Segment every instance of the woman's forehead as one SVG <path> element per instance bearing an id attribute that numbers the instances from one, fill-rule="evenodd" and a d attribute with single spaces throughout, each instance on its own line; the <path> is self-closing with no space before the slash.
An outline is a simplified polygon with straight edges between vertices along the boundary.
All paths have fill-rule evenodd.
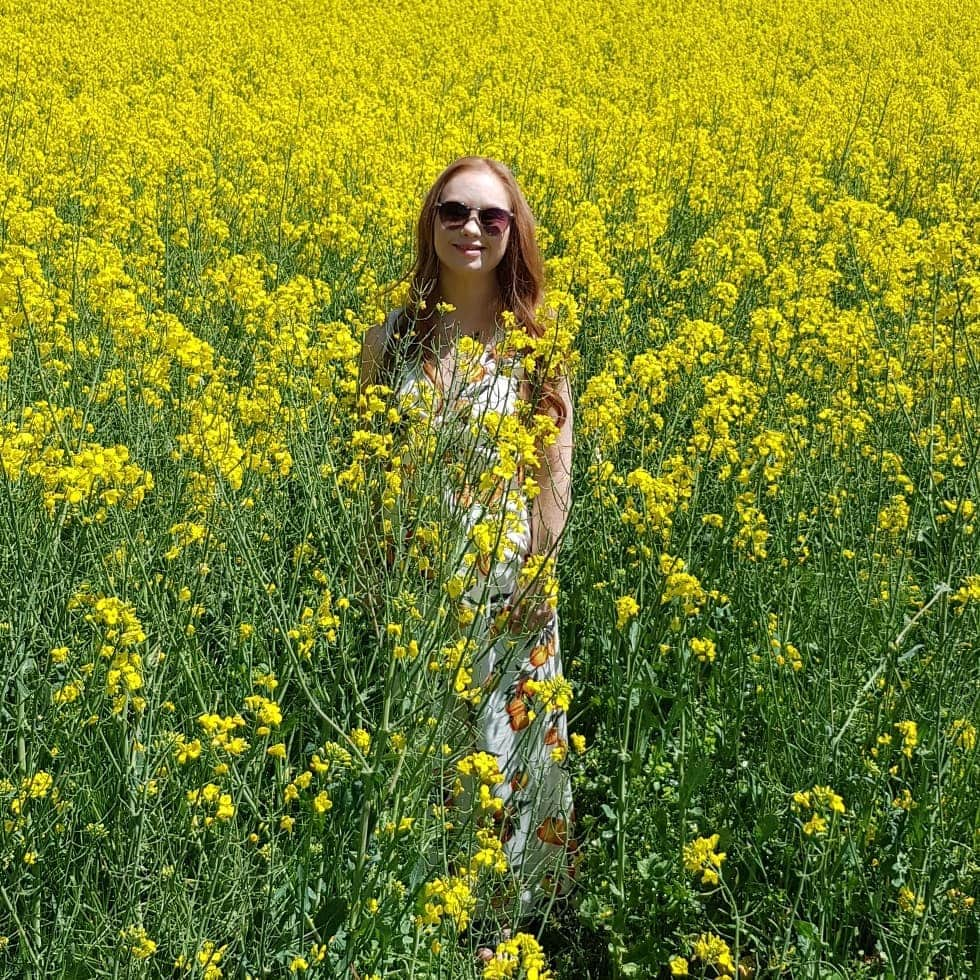
<path id="1" fill-rule="evenodd" d="M 511 204 L 507 187 L 495 174 L 488 170 L 465 169 L 457 172 L 445 184 L 441 196 L 442 200 L 452 200 L 461 201 L 478 208 L 498 207 L 510 210 Z"/>

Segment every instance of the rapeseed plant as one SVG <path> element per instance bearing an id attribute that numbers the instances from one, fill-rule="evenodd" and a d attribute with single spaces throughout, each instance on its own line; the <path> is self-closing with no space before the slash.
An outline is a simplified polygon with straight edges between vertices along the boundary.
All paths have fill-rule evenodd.
<path id="1" fill-rule="evenodd" d="M 581 835 L 577 911 L 555 904 L 556 949 L 518 933 L 481 966 L 485 977 L 707 973 L 866 971 L 870 908 L 880 969 L 899 975 L 969 975 L 975 966 L 976 633 L 977 365 L 980 323 L 975 92 L 980 52 L 968 9 L 951 4 L 686 5 L 511 3 L 490 18 L 496 58 L 485 58 L 486 12 L 433 2 L 379 12 L 370 5 L 154 3 L 136 19 L 101 2 L 87 8 L 56 1 L 13 8 L 1 26 L 0 453 L 4 508 L 0 641 L 6 643 L 0 850 L 7 901 L 0 965 L 10 973 L 149 969 L 164 961 L 186 975 L 472 975 L 459 943 L 485 897 L 507 889 L 502 845 L 511 825 L 501 764 L 467 742 L 467 718 L 487 707 L 475 580 L 525 529 L 502 489 L 514 481 L 532 501 L 555 422 L 533 406 L 428 425 L 443 396 L 357 386 L 361 336 L 407 298 L 406 269 L 421 189 L 454 156 L 477 149 L 510 162 L 532 202 L 549 279 L 537 339 L 502 311 L 503 340 L 492 353 L 463 343 L 460 372 L 533 370 L 543 380 L 569 376 L 575 397 L 575 511 L 558 559 L 526 564 L 523 591 L 561 610 L 567 676 L 523 691 L 527 722 L 574 709 L 579 732 L 552 744 L 552 759 L 573 773 Z M 462 529 L 443 510 L 446 485 L 467 496 L 473 519 Z M 496 464 L 471 480 L 472 452 L 493 449 Z M 689 838 L 706 819 L 720 834 Z"/>

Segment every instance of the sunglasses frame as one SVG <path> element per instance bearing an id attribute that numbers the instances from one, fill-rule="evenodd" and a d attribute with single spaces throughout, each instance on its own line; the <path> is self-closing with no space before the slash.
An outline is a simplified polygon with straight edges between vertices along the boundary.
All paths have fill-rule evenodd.
<path id="1" fill-rule="evenodd" d="M 449 201 L 440 201 L 435 205 L 442 227 L 447 230 L 455 230 L 466 225 L 475 212 L 477 216 L 477 222 L 484 233 L 493 237 L 500 237 L 510 226 L 515 216 L 513 211 L 499 207 L 477 208 L 460 201 L 451 200 Z M 490 211 L 507 215 L 507 225 L 499 231 L 495 231 L 485 223 L 484 217 L 485 213 Z M 443 216 L 443 208 L 448 205 L 457 205 L 468 210 L 466 217 L 460 221 L 447 222 Z"/>

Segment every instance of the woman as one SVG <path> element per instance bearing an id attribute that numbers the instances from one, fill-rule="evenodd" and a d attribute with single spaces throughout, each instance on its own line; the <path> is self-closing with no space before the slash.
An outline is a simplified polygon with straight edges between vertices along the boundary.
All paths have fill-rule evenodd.
<path id="1" fill-rule="evenodd" d="M 494 755 L 504 779 L 491 790 L 500 802 L 491 801 L 520 914 L 567 890 L 573 814 L 568 774 L 564 764 L 567 742 L 567 690 L 562 679 L 554 591 L 542 587 L 549 559 L 556 559 L 571 502 L 572 400 L 567 377 L 554 377 L 539 357 L 529 374 L 524 359 L 506 345 L 505 322 L 539 340 L 547 328 L 536 312 L 543 298 L 543 265 L 528 204 L 509 170 L 498 161 L 465 156 L 444 169 L 426 196 L 417 225 L 417 255 L 410 277 L 410 303 L 365 334 L 361 362 L 361 388 L 383 380 L 404 400 L 428 412 L 441 440 L 455 439 L 454 449 L 441 457 L 446 463 L 446 500 L 459 519 L 471 548 L 456 581 L 479 647 L 472 666 L 473 684 L 483 689 L 474 722 L 476 748 Z M 515 465 L 501 442 L 507 416 L 519 416 L 526 429 L 550 435 L 539 439 L 536 464 Z"/>

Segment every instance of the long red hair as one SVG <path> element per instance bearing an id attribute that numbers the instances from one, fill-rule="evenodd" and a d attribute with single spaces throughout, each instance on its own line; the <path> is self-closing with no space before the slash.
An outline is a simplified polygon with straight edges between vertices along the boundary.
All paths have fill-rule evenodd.
<path id="1" fill-rule="evenodd" d="M 416 226 L 416 250 L 414 263 L 407 277 L 409 281 L 408 320 L 414 327 L 411 343 L 419 352 L 427 350 L 435 324 L 436 303 L 439 299 L 440 261 L 433 245 L 437 210 L 444 187 L 456 173 L 469 169 L 484 169 L 494 174 L 506 187 L 514 216 L 505 253 L 496 271 L 500 312 L 508 310 L 514 314 L 517 326 L 533 337 L 542 338 L 545 327 L 537 321 L 536 313 L 544 296 L 544 267 L 541 252 L 536 240 L 534 216 L 514 176 L 506 165 L 489 157 L 467 156 L 456 160 L 443 170 L 427 193 Z M 567 417 L 564 402 L 558 393 L 555 380 L 544 376 L 546 372 L 538 365 L 529 379 L 534 404 L 554 412 L 557 424 L 561 426 Z"/>

